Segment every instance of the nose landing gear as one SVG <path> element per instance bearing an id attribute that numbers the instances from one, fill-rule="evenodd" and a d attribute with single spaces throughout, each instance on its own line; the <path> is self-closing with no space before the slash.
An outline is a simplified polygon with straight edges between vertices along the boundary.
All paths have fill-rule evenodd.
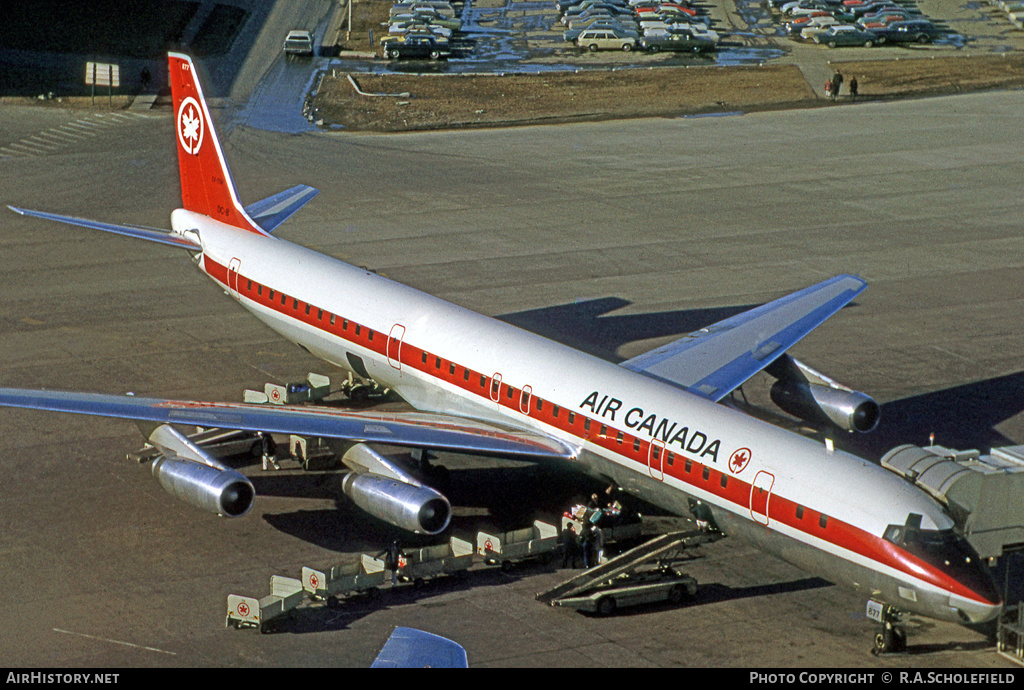
<path id="1" fill-rule="evenodd" d="M 868 601 L 868 616 L 882 624 L 881 630 L 875 635 L 874 645 L 871 651 L 873 655 L 891 654 L 906 652 L 906 632 L 900 624 L 901 611 L 890 605 L 886 605 L 873 601 Z"/>

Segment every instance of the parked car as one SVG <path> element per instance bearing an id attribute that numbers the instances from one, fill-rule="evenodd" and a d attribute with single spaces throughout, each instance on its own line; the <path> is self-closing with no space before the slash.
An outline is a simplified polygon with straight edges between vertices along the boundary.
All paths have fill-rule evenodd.
<path id="1" fill-rule="evenodd" d="M 399 14 L 405 14 L 420 11 L 432 11 L 441 16 L 450 18 L 456 15 L 455 11 L 451 4 L 443 0 L 418 0 L 414 2 L 400 2 L 393 4 L 389 11 L 392 17 Z"/>
<path id="2" fill-rule="evenodd" d="M 636 39 L 630 36 L 624 35 L 619 31 L 610 29 L 587 29 L 580 34 L 576 41 L 577 46 L 593 52 L 600 50 L 621 50 L 627 52 L 631 51 L 637 44 Z"/>
<path id="3" fill-rule="evenodd" d="M 391 23 L 411 21 L 420 21 L 447 28 L 453 31 L 460 31 L 462 26 L 461 20 L 457 18 L 442 17 L 431 10 L 421 10 L 411 13 L 395 15 L 390 18 Z"/>
<path id="4" fill-rule="evenodd" d="M 707 28 L 706 25 L 698 23 L 677 23 L 665 28 L 650 28 L 644 31 L 644 36 L 655 37 L 668 35 L 674 33 L 686 33 L 713 41 L 717 44 L 721 38 L 718 32 Z"/>
<path id="5" fill-rule="evenodd" d="M 568 42 L 575 42 L 581 33 L 588 29 L 595 29 L 618 30 L 623 34 L 638 39 L 640 38 L 639 31 L 632 27 L 628 27 L 620 23 L 608 20 L 600 19 L 592 21 L 585 27 L 574 29 L 569 29 L 563 32 L 563 39 Z"/>
<path id="6" fill-rule="evenodd" d="M 818 28 L 822 28 L 841 23 L 834 16 L 824 13 L 824 14 L 813 16 L 802 17 L 790 22 L 785 25 L 786 30 L 789 35 L 803 35 L 802 32 L 807 29 Z"/>
<path id="7" fill-rule="evenodd" d="M 387 36 L 381 42 L 383 52 L 386 58 L 395 59 L 406 57 L 428 57 L 435 60 L 451 55 L 451 49 L 448 41 L 444 38 L 424 33 L 414 34 L 410 33 L 403 36 Z"/>
<path id="8" fill-rule="evenodd" d="M 403 35 L 411 33 L 428 33 L 448 39 L 452 37 L 452 30 L 435 24 L 413 20 L 412 21 L 396 22 L 389 25 L 388 33 L 392 35 Z"/>
<path id="9" fill-rule="evenodd" d="M 941 34 L 937 27 L 929 21 L 901 21 L 893 22 L 885 26 L 871 29 L 878 37 L 879 42 L 892 43 L 918 43 L 925 44 L 929 43 Z"/>
<path id="10" fill-rule="evenodd" d="M 570 18 L 562 17 L 569 20 L 564 22 L 569 29 L 584 28 L 595 19 L 602 19 L 619 22 L 628 26 L 633 20 L 629 17 L 624 17 L 620 15 L 614 15 L 603 10 L 595 10 Z"/>
<path id="11" fill-rule="evenodd" d="M 571 7 L 563 14 L 563 23 L 566 23 L 566 17 L 571 18 L 579 16 L 594 10 L 602 10 L 607 12 L 612 15 L 633 17 L 633 11 L 626 7 L 603 2 L 599 3 L 585 3 Z"/>
<path id="12" fill-rule="evenodd" d="M 717 44 L 709 38 L 698 36 L 688 32 L 675 32 L 657 36 L 646 36 L 640 40 L 640 48 L 652 52 L 666 51 L 687 52 L 702 52 L 713 50 Z"/>
<path id="13" fill-rule="evenodd" d="M 814 42 L 833 48 L 841 46 L 858 46 L 871 47 L 878 42 L 878 38 L 875 34 L 852 25 L 832 25 L 827 31 L 813 36 Z"/>

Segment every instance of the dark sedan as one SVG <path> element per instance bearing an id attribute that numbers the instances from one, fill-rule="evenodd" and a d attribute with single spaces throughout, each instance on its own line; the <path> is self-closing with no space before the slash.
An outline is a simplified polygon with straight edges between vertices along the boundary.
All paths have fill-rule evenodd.
<path id="1" fill-rule="evenodd" d="M 716 44 L 714 40 L 694 35 L 687 32 L 674 32 L 656 36 L 646 36 L 640 40 L 640 48 L 652 52 L 665 51 L 688 52 L 698 53 L 713 50 Z"/>
<path id="2" fill-rule="evenodd" d="M 879 38 L 879 43 L 916 43 L 927 44 L 942 34 L 935 25 L 928 21 L 897 21 L 882 27 L 876 27 L 871 29 Z"/>

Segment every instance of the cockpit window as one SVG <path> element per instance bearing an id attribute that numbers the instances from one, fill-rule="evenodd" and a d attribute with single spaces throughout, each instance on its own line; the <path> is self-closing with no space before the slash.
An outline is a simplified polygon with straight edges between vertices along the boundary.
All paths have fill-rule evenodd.
<path id="1" fill-rule="evenodd" d="M 973 591 L 991 601 L 998 601 L 999 597 L 985 565 L 977 553 L 965 539 L 951 530 L 927 530 L 912 526 L 889 525 L 884 532 L 883 538 L 930 565 L 938 569 Z"/>

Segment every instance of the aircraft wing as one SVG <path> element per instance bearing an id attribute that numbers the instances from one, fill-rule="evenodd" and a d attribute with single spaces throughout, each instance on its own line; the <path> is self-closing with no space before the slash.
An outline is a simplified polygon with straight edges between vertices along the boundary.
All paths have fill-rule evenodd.
<path id="1" fill-rule="evenodd" d="M 755 374 L 769 365 L 789 348 L 849 302 L 867 287 L 866 281 L 851 275 L 840 275 L 692 333 L 676 341 L 621 363 L 624 368 L 682 387 L 693 393 L 714 401 L 720 400 Z"/>
<path id="2" fill-rule="evenodd" d="M 419 630 L 405 627 L 396 627 L 370 668 L 468 668 L 468 659 L 464 648 L 449 639 Z"/>
<path id="3" fill-rule="evenodd" d="M 273 232 L 279 225 L 296 212 L 319 193 L 317 189 L 307 185 L 298 185 L 289 189 L 245 207 L 245 212 L 267 232 Z"/>
<path id="4" fill-rule="evenodd" d="M 420 412 L 389 412 L 355 411 L 322 407 L 179 401 L 107 394 L 0 388 L 0 406 L 46 410 L 165 423 L 344 439 L 418 448 L 514 457 L 570 459 L 576 457 L 576 449 L 556 439 L 530 430 L 449 415 Z"/>
<path id="5" fill-rule="evenodd" d="M 201 250 L 201 246 L 185 237 L 162 230 L 140 226 L 114 224 L 80 218 L 24 209 L 8 206 L 13 211 L 19 214 L 96 229 L 192 250 Z"/>

